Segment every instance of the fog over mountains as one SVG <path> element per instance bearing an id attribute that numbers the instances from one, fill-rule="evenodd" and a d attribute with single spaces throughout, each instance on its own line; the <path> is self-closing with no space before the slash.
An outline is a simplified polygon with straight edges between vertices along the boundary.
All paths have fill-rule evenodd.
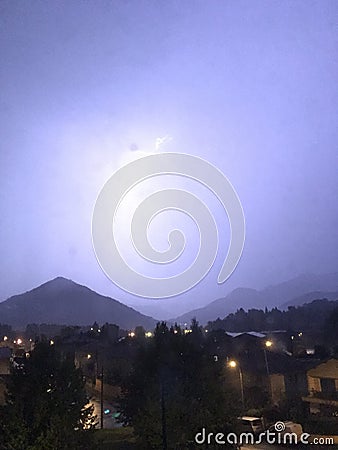
<path id="1" fill-rule="evenodd" d="M 139 312 L 109 297 L 103 296 L 88 288 L 62 277 L 58 277 L 39 286 L 25 293 L 11 297 L 0 304 L 0 323 L 7 323 L 16 328 L 23 328 L 30 323 L 43 323 L 73 325 L 89 325 L 96 321 L 100 324 L 107 322 L 116 324 L 125 329 L 131 329 L 140 324 L 147 329 L 152 329 L 161 317 L 155 319 Z M 338 273 L 332 273 L 321 275 L 302 275 L 291 280 L 260 290 L 245 288 L 238 288 L 234 290 L 224 298 L 217 299 L 206 306 L 189 312 L 171 320 L 170 322 L 189 323 L 194 316 L 201 324 L 205 324 L 210 320 L 222 318 L 240 308 L 247 309 L 256 308 L 260 309 L 276 307 L 283 309 L 293 305 L 298 306 L 316 299 L 326 298 L 330 300 L 338 300 Z"/>

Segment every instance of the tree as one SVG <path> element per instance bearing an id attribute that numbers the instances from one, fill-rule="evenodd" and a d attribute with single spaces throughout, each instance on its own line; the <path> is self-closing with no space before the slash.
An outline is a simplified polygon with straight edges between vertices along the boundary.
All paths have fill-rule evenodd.
<path id="1" fill-rule="evenodd" d="M 91 435 L 90 431 L 95 425 L 96 418 L 93 414 L 93 406 L 87 406 L 87 398 L 81 371 L 75 368 L 73 359 L 61 355 L 55 347 L 46 342 L 39 342 L 25 361 L 23 367 L 13 368 L 7 387 L 7 398 L 5 406 L 0 410 L 0 434 L 4 437 L 1 449 L 20 450 L 64 450 L 85 449 L 89 448 Z"/>
<path id="2" fill-rule="evenodd" d="M 193 449 L 194 436 L 204 427 L 210 432 L 226 432 L 225 426 L 237 415 L 236 405 L 227 396 L 226 380 L 224 378 L 223 362 L 216 362 L 205 346 L 205 339 L 201 330 L 195 320 L 191 332 L 186 334 L 177 327 L 168 329 L 165 323 L 157 324 L 153 339 L 147 340 L 141 348 L 135 360 L 132 373 L 123 386 L 123 396 L 120 403 L 124 424 L 133 426 L 136 434 L 139 439 L 138 448 L 153 449 L 186 449 L 190 440 Z"/>

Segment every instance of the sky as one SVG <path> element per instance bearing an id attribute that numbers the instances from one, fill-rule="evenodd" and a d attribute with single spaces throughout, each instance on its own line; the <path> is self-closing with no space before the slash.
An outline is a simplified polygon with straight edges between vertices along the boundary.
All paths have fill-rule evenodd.
<path id="1" fill-rule="evenodd" d="M 0 5 L 0 212 L 0 301 L 58 276 L 64 276 L 143 311 L 169 317 L 206 304 L 239 286 L 260 288 L 292 278 L 303 273 L 337 272 L 338 224 L 337 209 L 338 75 L 338 3 L 334 1 L 196 0 L 142 1 L 33 1 L 1 0 Z M 221 170 L 232 183 L 241 201 L 246 219 L 246 242 L 241 260 L 230 279 L 222 285 L 217 285 L 217 275 L 226 253 L 229 225 L 211 197 L 209 202 L 221 229 L 221 245 L 213 269 L 200 284 L 183 295 L 163 300 L 141 299 L 118 288 L 106 277 L 96 260 L 92 245 L 91 220 L 96 199 L 104 184 L 115 171 L 133 159 L 157 151 L 186 153 L 204 158 Z M 158 246 L 163 240 L 161 228 L 177 223 L 187 226 L 184 219 L 169 216 L 153 229 Z M 164 135 L 169 137 L 159 149 L 155 142 Z M 194 253 L 195 248 L 187 250 L 185 264 Z M 136 206 L 139 198 L 136 194 L 130 202 Z"/>

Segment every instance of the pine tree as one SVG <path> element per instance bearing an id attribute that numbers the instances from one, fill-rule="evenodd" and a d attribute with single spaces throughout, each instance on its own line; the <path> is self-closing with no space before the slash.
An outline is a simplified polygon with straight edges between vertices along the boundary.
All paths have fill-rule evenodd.
<path id="1" fill-rule="evenodd" d="M 195 448 L 193 443 L 195 435 L 204 427 L 211 432 L 226 432 L 226 424 L 232 421 L 237 414 L 236 406 L 230 398 L 229 389 L 225 384 L 223 365 L 221 361 L 216 362 L 207 349 L 202 331 L 195 320 L 189 333 L 185 334 L 177 327 L 168 329 L 165 323 L 158 324 L 152 340 L 147 340 L 146 344 L 142 347 L 135 361 L 132 374 L 124 385 L 124 395 L 121 401 L 121 407 L 124 423 L 132 425 L 139 439 L 138 448 L 153 449 L 163 448 L 174 449 L 186 449 L 190 442 L 191 448 Z"/>
<path id="2" fill-rule="evenodd" d="M 13 368 L 7 387 L 7 398 L 5 406 L 0 410 L 0 433 L 2 440 L 3 449 L 20 450 L 72 450 L 89 448 L 91 435 L 90 431 L 95 425 L 96 418 L 93 414 L 93 407 L 88 405 L 83 378 L 81 371 L 75 368 L 73 359 L 60 354 L 55 347 L 46 342 L 42 342 L 37 344 L 21 368 Z"/>

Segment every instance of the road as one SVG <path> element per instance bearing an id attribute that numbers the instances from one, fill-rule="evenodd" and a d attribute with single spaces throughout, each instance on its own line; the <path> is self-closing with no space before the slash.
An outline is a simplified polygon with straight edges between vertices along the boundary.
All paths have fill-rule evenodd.
<path id="1" fill-rule="evenodd" d="M 104 414 L 103 423 L 103 428 L 108 429 L 117 428 L 123 426 L 119 423 L 118 423 L 114 415 L 117 412 L 115 407 L 110 403 L 104 400 L 103 405 Z M 94 397 L 91 397 L 90 401 L 94 406 L 94 413 L 97 417 L 98 423 L 97 428 L 100 428 L 101 411 L 100 400 Z"/>

